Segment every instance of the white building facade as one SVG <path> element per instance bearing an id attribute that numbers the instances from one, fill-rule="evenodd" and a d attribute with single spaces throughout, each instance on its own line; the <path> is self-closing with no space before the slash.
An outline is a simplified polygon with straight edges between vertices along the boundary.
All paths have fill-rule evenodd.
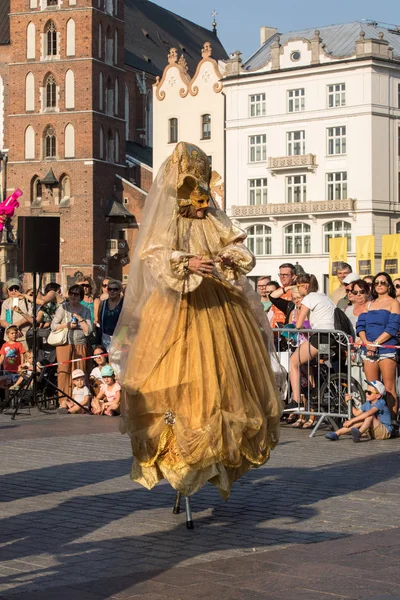
<path id="1" fill-rule="evenodd" d="M 355 269 L 356 236 L 375 234 L 377 254 L 381 249 L 381 234 L 400 232 L 400 191 L 399 168 L 400 136 L 400 31 L 381 28 L 375 23 L 357 23 L 327 27 L 317 31 L 294 32 L 280 36 L 270 28 L 262 28 L 262 36 L 268 38 L 250 60 L 242 67 L 238 52 L 228 63 L 223 81 L 226 100 L 226 209 L 229 216 L 238 221 L 248 236 L 247 244 L 257 256 L 257 264 L 250 276 L 271 275 L 275 279 L 282 262 L 300 263 L 306 272 L 315 273 L 321 285 L 326 282 L 329 260 L 329 237 L 348 237 L 348 261 Z"/>
<path id="2" fill-rule="evenodd" d="M 202 52 L 202 57 L 192 78 L 188 72 L 187 64 L 183 56 L 179 57 L 176 49 L 172 48 L 168 56 L 168 64 L 165 68 L 162 77 L 158 78 L 153 87 L 153 122 L 154 128 L 153 161 L 154 173 L 156 174 L 163 161 L 171 154 L 176 144 L 181 141 L 190 142 L 199 146 L 210 158 L 213 173 L 212 180 L 213 195 L 220 206 L 224 205 L 224 190 L 225 148 L 224 123 L 225 99 L 223 93 L 223 75 L 226 64 L 222 61 L 216 61 L 212 56 L 212 48 L 210 43 L 205 43 Z"/>

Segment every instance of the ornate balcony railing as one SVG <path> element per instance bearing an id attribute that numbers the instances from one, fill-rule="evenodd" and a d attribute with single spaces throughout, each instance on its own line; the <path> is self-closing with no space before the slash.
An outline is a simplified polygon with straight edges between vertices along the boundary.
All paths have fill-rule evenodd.
<path id="1" fill-rule="evenodd" d="M 232 206 L 232 217 L 239 217 L 272 216 L 280 216 L 302 214 L 326 213 L 343 212 L 353 212 L 356 208 L 356 199 L 351 199 L 323 201 L 310 201 L 298 203 L 280 203 L 256 205 L 238 206 Z"/>
<path id="2" fill-rule="evenodd" d="M 278 157 L 272 157 L 268 159 L 268 168 L 270 171 L 274 171 L 296 169 L 305 169 L 314 170 L 317 166 L 316 155 L 312 154 L 304 154 L 306 155 L 301 155 Z"/>

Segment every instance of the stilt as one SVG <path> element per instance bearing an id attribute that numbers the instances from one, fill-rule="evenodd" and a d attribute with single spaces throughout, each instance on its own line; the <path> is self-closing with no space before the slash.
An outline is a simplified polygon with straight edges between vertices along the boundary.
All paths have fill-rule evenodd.
<path id="1" fill-rule="evenodd" d="M 179 514 L 181 510 L 181 494 L 178 490 L 176 493 L 175 501 L 173 509 L 173 514 Z"/>
<path id="2" fill-rule="evenodd" d="M 192 518 L 192 513 L 191 511 L 190 498 L 185 496 L 186 519 L 186 525 L 188 529 L 194 529 L 194 524 Z"/>

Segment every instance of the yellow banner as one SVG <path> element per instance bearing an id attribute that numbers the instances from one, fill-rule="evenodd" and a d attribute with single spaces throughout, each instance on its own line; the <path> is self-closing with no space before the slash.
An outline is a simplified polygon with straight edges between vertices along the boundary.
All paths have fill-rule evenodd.
<path id="1" fill-rule="evenodd" d="M 356 271 L 362 278 L 366 276 L 375 274 L 375 239 L 373 235 L 367 236 L 356 236 Z"/>
<path id="2" fill-rule="evenodd" d="M 339 262 L 347 262 L 347 247 L 348 241 L 346 237 L 338 237 L 334 238 L 330 238 L 329 241 L 329 294 L 331 295 L 334 290 L 339 287 L 339 281 L 336 275 L 337 271 L 337 266 Z"/>
<path id="3" fill-rule="evenodd" d="M 382 257 L 381 270 L 386 272 L 394 279 L 399 277 L 400 271 L 400 266 L 399 262 L 400 256 L 400 234 L 391 234 L 387 235 L 382 235 Z"/>

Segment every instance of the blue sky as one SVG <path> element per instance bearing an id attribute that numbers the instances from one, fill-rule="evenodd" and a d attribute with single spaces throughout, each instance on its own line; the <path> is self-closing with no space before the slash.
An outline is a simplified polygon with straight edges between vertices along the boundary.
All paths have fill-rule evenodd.
<path id="1" fill-rule="evenodd" d="M 273 0 L 247 0 L 247 2 L 236 0 L 153 0 L 159 5 L 170 10 L 203 26 L 211 29 L 212 18 L 211 14 L 214 8 L 217 12 L 218 34 L 228 53 L 238 49 L 243 53 L 243 59 L 248 58 L 259 46 L 259 29 L 261 25 L 276 27 L 282 32 L 337 23 L 341 23 L 364 19 L 376 21 L 380 23 L 400 24 L 400 2 L 396 0 L 343 0 L 332 2 L 325 0 Z"/>

